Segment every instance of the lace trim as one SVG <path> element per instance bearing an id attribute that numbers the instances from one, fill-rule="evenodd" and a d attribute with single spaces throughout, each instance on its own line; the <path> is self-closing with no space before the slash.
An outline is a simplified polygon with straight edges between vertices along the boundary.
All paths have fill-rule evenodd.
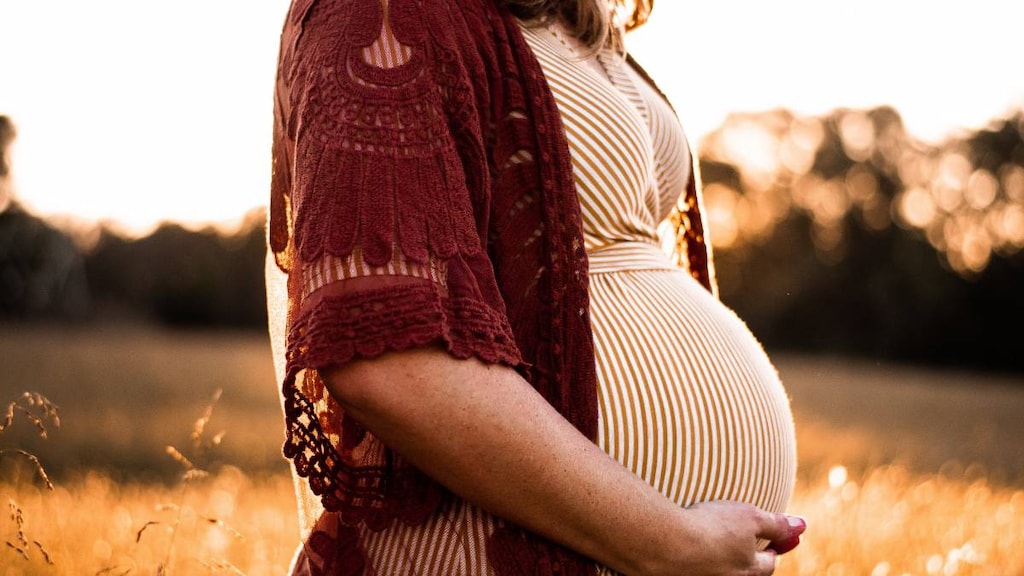
<path id="1" fill-rule="evenodd" d="M 691 175 L 685 195 L 670 214 L 670 221 L 675 231 L 676 253 L 681 265 L 700 283 L 710 292 L 717 297 L 718 289 L 712 263 L 711 248 L 704 233 L 701 210 L 702 202 L 698 183 L 695 176 Z"/>
<path id="2" fill-rule="evenodd" d="M 318 526 L 314 529 L 304 543 L 291 572 L 291 576 L 347 576 L 351 575 L 372 576 L 377 573 L 369 564 L 365 550 L 362 546 L 359 529 L 338 523 L 318 522 Z"/>
<path id="3" fill-rule="evenodd" d="M 387 352 L 444 342 L 452 354 L 460 358 L 478 357 L 489 362 L 515 366 L 522 362 L 504 317 L 480 302 L 456 297 L 441 300 L 432 285 L 426 282 L 417 285 L 389 287 L 342 297 L 326 295 L 313 303 L 290 327 L 288 350 L 289 374 L 283 386 L 287 436 L 284 448 L 285 456 L 292 459 L 297 473 L 308 479 L 311 488 L 328 511 L 338 511 L 346 524 L 365 523 L 370 529 L 381 530 L 396 518 L 412 523 L 421 522 L 440 505 L 443 489 L 416 469 L 401 460 L 332 401 L 316 368 L 346 363 L 356 357 L 371 358 Z"/>

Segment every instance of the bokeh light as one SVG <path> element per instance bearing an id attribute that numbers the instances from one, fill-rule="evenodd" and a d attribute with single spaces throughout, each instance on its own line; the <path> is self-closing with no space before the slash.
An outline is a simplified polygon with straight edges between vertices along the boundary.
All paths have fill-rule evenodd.
<path id="1" fill-rule="evenodd" d="M 1020 131 L 1024 110 L 1014 116 L 995 121 L 985 130 L 928 146 L 907 134 L 900 116 L 893 108 L 881 107 L 869 110 L 838 109 L 821 118 L 802 117 L 784 110 L 730 115 L 719 129 L 709 134 L 700 144 L 702 159 L 718 169 L 707 170 L 705 188 L 715 244 L 726 250 L 760 242 L 795 210 L 811 220 L 810 238 L 822 262 L 842 262 L 850 226 L 853 222 L 870 232 L 883 232 L 895 223 L 928 241 L 951 270 L 966 277 L 981 273 L 995 256 L 1012 257 L 1024 247 L 1024 136 Z"/>

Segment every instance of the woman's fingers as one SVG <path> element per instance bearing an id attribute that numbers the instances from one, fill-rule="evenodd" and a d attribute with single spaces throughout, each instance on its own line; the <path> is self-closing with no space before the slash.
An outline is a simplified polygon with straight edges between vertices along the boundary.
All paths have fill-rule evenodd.
<path id="1" fill-rule="evenodd" d="M 773 523 L 775 527 L 771 529 L 776 536 L 771 536 L 766 533 L 760 536 L 769 540 L 769 544 L 767 548 L 777 554 L 783 554 L 792 550 L 800 543 L 800 536 L 806 529 L 806 521 L 800 517 L 782 514 L 777 516 L 781 517 L 781 523 L 777 517 Z"/>
<path id="2" fill-rule="evenodd" d="M 770 542 L 767 549 L 771 550 L 780 555 L 788 552 L 796 548 L 800 541 L 799 535 L 795 535 L 779 542 Z"/>
<path id="3" fill-rule="evenodd" d="M 773 543 L 780 542 L 789 538 L 793 530 L 790 525 L 786 515 L 755 509 L 757 514 L 754 519 L 757 521 L 756 528 L 758 531 L 756 535 L 759 538 Z"/>
<path id="4" fill-rule="evenodd" d="M 770 575 L 775 571 L 777 556 L 795 548 L 806 528 L 806 522 L 800 517 L 765 511 L 749 504 L 726 501 L 711 501 L 691 506 L 688 510 L 695 515 L 702 545 L 695 547 L 705 551 L 706 555 L 688 563 L 678 572 L 688 574 L 697 573 Z M 768 546 L 759 550 L 754 547 L 755 541 L 768 542 Z"/>
<path id="5" fill-rule="evenodd" d="M 777 565 L 777 555 L 774 551 L 766 550 L 767 551 L 756 552 L 755 559 L 754 573 L 760 575 L 769 576 L 773 574 Z"/>

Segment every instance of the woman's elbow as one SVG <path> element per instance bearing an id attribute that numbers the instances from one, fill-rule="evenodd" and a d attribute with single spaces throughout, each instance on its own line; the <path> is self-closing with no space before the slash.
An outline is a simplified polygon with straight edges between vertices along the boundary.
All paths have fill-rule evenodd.
<path id="1" fill-rule="evenodd" d="M 339 367 L 320 368 L 319 372 L 324 384 L 332 399 L 348 412 L 357 413 L 367 409 L 376 403 L 376 399 L 382 392 L 384 376 L 380 367 L 375 367 L 373 360 L 358 360 Z"/>
<path id="2" fill-rule="evenodd" d="M 437 367 L 438 363 L 457 361 L 442 350 L 426 349 L 414 349 L 403 351 L 389 352 L 375 358 L 354 360 L 342 366 L 321 369 L 320 374 L 330 395 L 340 406 L 356 416 L 361 413 L 384 410 L 389 407 L 400 407 L 430 387 L 430 381 L 433 374 L 444 374 L 446 369 Z"/>

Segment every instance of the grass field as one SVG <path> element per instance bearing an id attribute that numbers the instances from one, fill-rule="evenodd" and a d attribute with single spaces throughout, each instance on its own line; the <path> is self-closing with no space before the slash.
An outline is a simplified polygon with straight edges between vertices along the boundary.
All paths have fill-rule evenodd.
<path id="1" fill-rule="evenodd" d="M 278 575 L 284 572 L 299 537 L 288 469 L 280 455 L 280 414 L 267 340 L 257 333 L 177 333 L 138 328 L 79 329 L 0 326 L 0 399 L 6 404 L 27 390 L 39 391 L 59 407 L 60 428 L 48 422 L 46 439 L 19 413 L 0 439 L 0 496 L 6 509 L 0 521 L 0 574 L 118 575 L 133 574 L 217 574 Z M 831 358 L 812 358 L 775 354 L 776 360 L 793 400 L 801 465 L 792 511 L 807 517 L 810 527 L 800 547 L 781 561 L 777 575 L 1024 575 L 1024 378 L 929 370 Z M 38 455 L 55 487 L 48 491 L 16 448 Z M 223 390 L 195 443 L 189 435 L 218 390 Z M 195 466 L 187 481 L 181 477 L 185 467 L 166 453 L 171 444 Z"/>

